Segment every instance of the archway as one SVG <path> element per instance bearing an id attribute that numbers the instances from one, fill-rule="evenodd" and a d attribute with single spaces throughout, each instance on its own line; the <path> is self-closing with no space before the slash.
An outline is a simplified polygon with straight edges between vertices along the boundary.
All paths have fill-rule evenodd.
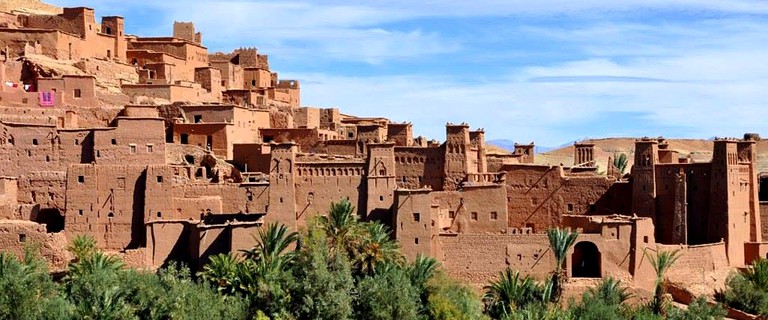
<path id="1" fill-rule="evenodd" d="M 64 226 L 65 220 L 63 216 L 58 209 L 52 208 L 47 208 L 41 209 L 39 211 L 33 220 L 38 223 L 45 224 L 46 226 L 46 231 L 49 233 L 59 232 L 64 230 Z"/>
<path id="2" fill-rule="evenodd" d="M 601 255 L 597 247 L 594 243 L 586 241 L 577 243 L 574 247 L 574 251 L 572 257 L 572 277 L 593 278 L 601 278 Z"/>

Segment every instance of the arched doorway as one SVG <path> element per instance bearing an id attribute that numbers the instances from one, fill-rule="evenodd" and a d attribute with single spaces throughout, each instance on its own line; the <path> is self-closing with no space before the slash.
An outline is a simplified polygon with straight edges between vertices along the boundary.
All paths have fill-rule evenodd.
<path id="1" fill-rule="evenodd" d="M 594 243 L 586 241 L 577 243 L 574 247 L 574 251 L 572 257 L 572 277 L 593 278 L 601 278 L 601 255 L 597 247 Z"/>
<path id="2" fill-rule="evenodd" d="M 52 208 L 45 208 L 38 211 L 36 216 L 32 220 L 38 223 L 45 224 L 47 233 L 51 233 L 63 231 L 64 227 L 65 220 L 63 216 L 58 209 Z"/>

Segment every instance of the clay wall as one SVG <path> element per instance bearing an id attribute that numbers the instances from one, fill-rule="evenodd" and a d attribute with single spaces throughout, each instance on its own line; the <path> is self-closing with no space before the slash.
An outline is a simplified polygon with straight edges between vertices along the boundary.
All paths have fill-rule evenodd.
<path id="1" fill-rule="evenodd" d="M 396 146 L 411 146 L 413 141 L 412 124 L 408 123 L 399 124 L 393 123 L 389 123 L 387 127 L 387 137 L 388 141 L 394 142 Z"/>
<path id="2" fill-rule="evenodd" d="M 243 70 L 241 66 L 233 64 L 228 59 L 223 61 L 211 61 L 211 66 L 221 71 L 221 86 L 228 90 L 231 89 L 242 89 L 244 81 L 243 78 Z"/>
<path id="3" fill-rule="evenodd" d="M 111 165 L 77 164 L 70 165 L 67 174 L 67 184 L 66 195 L 67 203 L 64 229 L 69 237 L 79 234 L 86 234 L 94 237 L 99 247 L 109 250 L 119 250 L 127 248 L 133 248 L 143 245 L 145 232 L 143 224 L 144 218 L 143 201 L 146 178 L 144 165 Z"/>
<path id="4" fill-rule="evenodd" d="M 233 162 L 238 168 L 244 172 L 258 172 L 267 173 L 269 170 L 269 162 L 270 158 L 269 151 L 269 146 L 261 143 L 252 143 L 248 144 L 233 144 Z"/>
<path id="5" fill-rule="evenodd" d="M 194 68 L 187 67 L 187 62 L 183 59 L 166 53 L 154 51 L 133 49 L 131 50 L 127 50 L 127 60 L 132 64 L 143 68 L 147 65 L 154 64 L 163 64 L 170 65 L 172 69 L 171 73 L 165 79 L 172 83 L 176 80 L 194 81 Z"/>
<path id="6" fill-rule="evenodd" d="M 173 139 L 174 143 L 195 145 L 199 147 L 213 151 L 216 155 L 227 158 L 231 158 L 231 152 L 229 140 L 229 128 L 233 125 L 224 123 L 175 123 L 173 126 Z"/>
<path id="7" fill-rule="evenodd" d="M 441 190 L 443 183 L 443 177 L 444 153 L 441 148 L 405 147 L 401 147 L 395 146 L 395 152 L 396 180 L 399 187 L 409 189 L 417 189 L 423 187 L 430 187 L 436 190 Z"/>
<path id="8" fill-rule="evenodd" d="M 363 181 L 364 170 L 364 164 L 358 161 L 348 162 L 328 161 L 330 162 L 316 162 L 306 163 L 298 162 L 296 167 L 295 182 L 295 199 L 284 199 L 284 201 L 295 201 L 296 205 L 298 225 L 301 226 L 305 225 L 307 219 L 317 215 L 327 215 L 329 209 L 332 202 L 338 202 L 343 198 L 347 198 L 355 207 L 359 213 L 366 209 L 362 200 L 365 196 Z"/>
<path id="9" fill-rule="evenodd" d="M 20 17 L 23 27 L 28 28 L 40 29 L 59 30 L 65 33 L 75 35 L 81 38 L 86 38 L 90 33 L 95 35 L 94 29 L 98 29 L 95 19 L 94 12 L 91 8 L 64 8 L 63 14 L 57 15 L 38 15 L 34 14 Z"/>
<path id="10" fill-rule="evenodd" d="M 217 100 L 198 84 L 193 84 L 178 85 L 160 84 L 125 84 L 121 86 L 122 91 L 134 101 L 140 100 L 143 97 L 165 100 L 169 102 L 187 102 L 191 103 L 208 102 L 219 102 Z"/>
<path id="11" fill-rule="evenodd" d="M 211 93 L 212 97 L 217 100 L 221 100 L 222 95 L 221 94 L 222 90 L 221 79 L 221 71 L 217 69 L 210 67 L 206 67 L 204 68 L 196 68 L 195 71 L 194 81 L 199 84 L 205 89 Z"/>
<path id="12" fill-rule="evenodd" d="M 271 75 L 269 70 L 261 69 L 257 68 L 245 67 L 243 73 L 243 88 L 250 89 L 266 88 L 271 87 Z"/>
<path id="13" fill-rule="evenodd" d="M 58 147 L 57 132 L 54 125 L 39 125 L 4 123 L 0 123 L 0 128 L 2 128 L 2 139 L 0 139 L 0 158 L 5 159 L 4 165 L 0 167 L 0 175 L 7 176 L 18 176 L 27 174 L 33 172 L 39 171 L 43 168 L 50 171 L 64 171 L 66 167 L 66 163 L 61 163 L 58 156 L 59 152 Z"/>
<path id="14" fill-rule="evenodd" d="M 355 140 L 327 140 L 323 142 L 323 153 L 337 155 L 351 156 L 355 156 L 357 148 Z"/>
<path id="15" fill-rule="evenodd" d="M 65 248 L 67 244 L 67 240 L 62 233 L 46 233 L 46 226 L 29 221 L 15 220 L 0 220 L 0 251 L 12 254 L 21 260 L 24 256 L 25 246 L 32 244 L 36 244 L 40 254 L 48 263 L 49 268 L 53 271 L 57 271 L 64 270 L 71 257 L 69 253 Z"/>
<path id="16" fill-rule="evenodd" d="M 443 169 L 445 173 L 445 178 L 443 182 L 443 190 L 456 190 L 459 186 L 465 175 L 469 173 L 470 143 L 469 126 L 465 124 L 456 125 L 452 124 L 447 124 L 446 129 L 445 155 L 445 163 Z"/>
<path id="17" fill-rule="evenodd" d="M 428 255 L 440 258 L 435 250 L 439 246 L 437 235 L 441 229 L 438 223 L 439 214 L 439 210 L 432 206 L 432 196 L 429 189 L 419 189 L 413 190 L 399 189 L 394 192 L 394 208 L 391 221 L 393 235 L 400 245 L 401 251 L 409 260 L 415 259 L 418 254 Z"/>
<path id="18" fill-rule="evenodd" d="M 160 267 L 171 261 L 188 261 L 190 253 L 189 243 L 190 221 L 180 221 L 158 221 L 146 224 L 147 246 L 147 263 L 153 267 Z"/>
<path id="19" fill-rule="evenodd" d="M 439 211 L 436 217 L 437 224 L 442 231 L 458 233 L 507 233 L 507 219 L 506 190 L 501 184 L 475 187 L 467 187 L 460 191 L 452 191 L 432 192 L 432 206 Z"/>
<path id="20" fill-rule="evenodd" d="M 321 146 L 321 140 L 319 131 L 316 129 L 300 129 L 264 128 L 260 128 L 259 131 L 264 142 L 268 142 L 272 141 L 279 142 L 283 142 L 292 141 L 298 145 L 301 152 L 312 153 L 318 151 Z"/>
<path id="21" fill-rule="evenodd" d="M 182 60 L 186 61 L 186 68 L 193 70 L 196 68 L 208 66 L 208 58 L 207 49 L 199 45 L 187 42 L 176 40 L 172 38 L 139 38 L 129 42 L 128 49 L 146 50 L 164 53 L 175 57 Z"/>
<path id="22" fill-rule="evenodd" d="M 764 239 L 768 239 L 768 202 L 764 201 L 760 201 L 759 206 L 761 225 L 762 238 Z"/>
<path id="23" fill-rule="evenodd" d="M 18 202 L 24 204 L 39 205 L 41 209 L 51 209 L 58 210 L 59 215 L 64 212 L 66 200 L 66 177 L 65 172 L 57 171 L 42 171 L 38 172 L 30 172 L 19 177 L 18 184 Z M 36 217 L 32 216 L 29 219 L 37 221 Z"/>
<path id="24" fill-rule="evenodd" d="M 11 206 L 17 204 L 18 190 L 18 183 L 16 177 L 0 177 L 0 206 Z"/>
<path id="25" fill-rule="evenodd" d="M 648 254 L 653 254 L 657 250 L 669 251 L 674 250 L 680 250 L 677 262 L 670 268 L 666 274 L 667 278 L 672 282 L 687 285 L 702 284 L 711 283 L 711 279 L 708 279 L 714 271 L 728 268 L 729 264 L 729 259 L 726 254 L 726 243 L 714 243 L 705 245 L 687 246 L 660 245 L 656 248 L 648 248 Z"/>
<path id="26" fill-rule="evenodd" d="M 312 107 L 302 107 L 294 110 L 294 123 L 297 128 L 308 128 L 312 129 L 316 128 L 320 128 L 320 109 Z"/>
<path id="27" fill-rule="evenodd" d="M 95 162 L 102 164 L 112 164 L 116 162 L 129 161 L 133 163 L 140 163 L 144 165 L 165 163 L 165 126 L 162 118 L 140 118 L 118 117 L 116 127 L 94 131 L 94 140 Z"/>
<path id="28" fill-rule="evenodd" d="M 554 268 L 555 263 L 549 247 L 549 243 L 546 235 L 458 234 L 442 234 L 437 236 L 436 242 L 440 248 L 437 257 L 449 275 L 460 281 L 483 286 L 488 280 L 497 278 L 499 273 L 508 267 L 541 280 L 545 279 Z"/>
<path id="29" fill-rule="evenodd" d="M 560 226 L 562 214 L 597 214 L 597 204 L 605 195 L 615 181 L 603 176 L 565 177 L 561 167 L 556 167 L 532 165 L 510 165 L 503 168 L 507 173 L 507 193 L 509 217 L 509 227 L 520 228 L 525 227 L 532 228 L 535 233 L 543 232 L 550 227 Z"/>
<path id="30" fill-rule="evenodd" d="M 42 78 L 37 80 L 37 88 L 38 92 L 51 92 L 55 94 L 54 98 L 56 103 L 56 108 L 63 105 L 81 107 L 95 107 L 99 105 L 97 97 L 96 99 L 95 78 L 92 76 L 79 76 L 65 75 L 61 78 Z"/>
<path id="31" fill-rule="evenodd" d="M 341 118 L 340 112 L 338 108 L 325 108 L 320 110 L 320 128 L 330 130 L 340 130 Z M 342 138 L 355 139 L 354 135 L 350 136 L 346 136 Z"/>
<path id="32" fill-rule="evenodd" d="M 228 103 L 240 106 L 251 107 L 258 106 L 262 106 L 266 105 L 266 96 L 257 92 L 248 90 L 242 90 L 238 89 L 236 90 L 229 90 L 222 92 L 222 100 L 224 103 Z"/>

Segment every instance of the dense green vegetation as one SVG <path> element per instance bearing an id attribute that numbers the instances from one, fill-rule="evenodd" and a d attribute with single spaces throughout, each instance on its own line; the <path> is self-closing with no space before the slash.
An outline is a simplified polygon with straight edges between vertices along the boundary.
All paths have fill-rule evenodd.
<path id="1" fill-rule="evenodd" d="M 725 291 L 716 293 L 717 299 L 734 308 L 753 314 L 764 315 L 768 315 L 768 260 L 764 259 L 758 259 L 751 264 L 743 273 L 735 273 L 730 276 L 726 283 L 727 287 Z"/>
<path id="2" fill-rule="evenodd" d="M 540 282 L 509 269 L 489 283 L 482 298 L 471 289 L 449 278 L 433 258 L 420 256 L 408 263 L 384 225 L 358 221 L 353 207 L 345 200 L 332 205 L 328 216 L 310 220 L 307 229 L 297 233 L 275 224 L 266 226 L 255 236 L 256 246 L 238 255 L 222 254 L 213 256 L 198 274 L 193 275 L 185 266 L 171 264 L 155 273 L 125 269 L 121 260 L 96 250 L 93 238 L 76 237 L 69 248 L 76 258 L 70 263 L 66 277 L 58 281 L 52 280 L 44 262 L 30 249 L 22 259 L 0 252 L 0 319 L 440 319 L 722 319 L 724 310 L 699 299 L 685 311 L 674 308 L 663 297 L 664 272 L 676 261 L 677 252 L 662 252 L 647 255 L 657 272 L 657 297 L 648 305 L 634 306 L 627 303 L 630 296 L 617 280 L 608 278 L 586 292 L 579 303 L 573 301 L 561 302 L 562 287 L 566 275 L 561 268 L 554 269 L 547 281 Z M 730 291 L 724 293 L 725 301 L 732 305 L 743 296 L 739 290 L 766 288 L 765 266 L 756 266 L 743 276 L 733 277 Z M 555 229 L 547 232 L 556 261 L 562 261 L 577 237 L 576 233 Z M 766 293 L 748 302 L 761 301 L 765 307 Z"/>

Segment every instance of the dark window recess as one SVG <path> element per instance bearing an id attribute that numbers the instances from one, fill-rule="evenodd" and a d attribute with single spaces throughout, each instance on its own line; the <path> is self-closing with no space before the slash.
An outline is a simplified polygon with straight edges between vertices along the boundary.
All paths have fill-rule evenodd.
<path id="1" fill-rule="evenodd" d="M 74 97 L 77 98 L 81 98 L 82 96 L 82 94 L 81 89 L 74 89 Z"/>
<path id="2" fill-rule="evenodd" d="M 85 180 L 84 176 L 80 175 L 82 176 L 78 176 L 78 183 L 84 183 L 85 181 Z"/>
<path id="3" fill-rule="evenodd" d="M 115 139 L 111 139 L 111 144 L 113 145 L 117 145 L 117 140 Z"/>
<path id="4" fill-rule="evenodd" d="M 202 121 L 202 115 L 195 115 L 194 118 L 194 123 L 201 123 Z"/>
<path id="5" fill-rule="evenodd" d="M 420 213 L 413 213 L 413 220 L 416 222 L 420 222 Z"/>
<path id="6" fill-rule="evenodd" d="M 188 144 L 189 142 L 189 135 L 187 134 L 181 134 L 180 137 L 180 143 L 183 144 Z"/>
<path id="7" fill-rule="evenodd" d="M 163 181 L 163 176 L 157 176 L 156 178 L 158 183 L 162 183 Z"/>

